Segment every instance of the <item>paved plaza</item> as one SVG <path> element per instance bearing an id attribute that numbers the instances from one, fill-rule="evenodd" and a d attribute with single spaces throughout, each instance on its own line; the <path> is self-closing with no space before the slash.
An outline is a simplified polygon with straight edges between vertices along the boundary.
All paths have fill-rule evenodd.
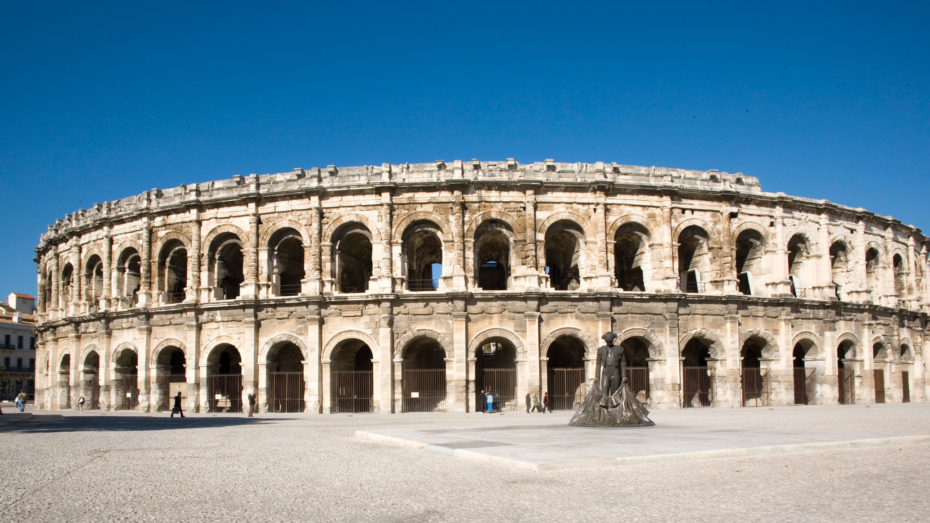
<path id="1" fill-rule="evenodd" d="M 346 415 L 260 414 L 252 419 L 241 415 L 191 413 L 184 419 L 170 419 L 167 413 L 103 412 L 19 413 L 5 404 L 0 426 L 2 521 L 177 520 L 396 521 L 545 521 L 604 518 L 666 521 L 775 520 L 849 520 L 924 521 L 930 505 L 930 404 L 890 404 L 866 406 L 802 407 L 652 411 L 655 428 L 579 428 L 566 425 L 571 413 Z"/>

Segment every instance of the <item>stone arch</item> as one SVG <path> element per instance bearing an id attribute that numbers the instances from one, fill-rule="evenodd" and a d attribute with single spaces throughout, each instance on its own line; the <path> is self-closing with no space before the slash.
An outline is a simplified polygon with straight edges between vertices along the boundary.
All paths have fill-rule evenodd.
<path id="1" fill-rule="evenodd" d="M 904 337 L 899 340 L 898 349 L 896 353 L 896 358 L 902 363 L 914 363 L 915 346 L 910 338 Z"/>
<path id="2" fill-rule="evenodd" d="M 500 327 L 492 327 L 482 330 L 474 335 L 468 346 L 468 354 L 470 358 L 474 355 L 484 342 L 492 338 L 503 338 L 512 344 L 518 357 L 525 357 L 526 350 L 522 340 L 515 334 L 511 331 Z"/>
<path id="3" fill-rule="evenodd" d="M 713 237 L 710 232 L 714 228 L 706 220 L 696 217 L 691 217 L 677 224 L 672 233 L 672 241 L 677 242 L 683 232 L 690 227 L 695 226 L 703 230 L 707 236 L 709 249 L 710 248 L 718 247 L 719 239 Z"/>
<path id="4" fill-rule="evenodd" d="M 166 348 L 171 347 L 180 349 L 184 354 L 185 358 L 187 358 L 188 352 L 185 343 L 176 338 L 165 338 L 155 345 L 152 351 L 151 365 L 155 365 L 158 360 L 159 353 Z"/>
<path id="5" fill-rule="evenodd" d="M 838 347 L 845 342 L 850 342 L 851 346 L 850 351 L 846 353 L 846 359 L 852 360 L 861 359 L 862 346 L 860 340 L 855 334 L 848 332 L 839 335 L 835 340 L 834 347 Z"/>
<path id="6" fill-rule="evenodd" d="M 399 244 L 402 240 L 402 236 L 408 227 L 417 222 L 429 222 L 435 225 L 440 231 L 442 236 L 440 240 L 444 243 L 452 241 L 452 234 L 449 230 L 447 220 L 437 213 L 432 211 L 416 211 L 405 215 L 397 220 L 391 233 L 392 243 Z"/>
<path id="7" fill-rule="evenodd" d="M 552 288 L 556 290 L 576 290 L 581 284 L 581 277 L 585 272 L 586 232 L 578 222 L 568 219 L 560 219 L 551 223 L 544 233 L 543 246 L 543 261 Z"/>
<path id="8" fill-rule="evenodd" d="M 704 340 L 708 345 L 708 349 L 712 359 L 723 359 L 725 356 L 725 349 L 722 341 L 718 335 L 712 331 L 705 329 L 698 329 L 687 332 L 684 336 L 679 338 L 678 354 L 681 354 L 688 342 L 694 339 Z"/>
<path id="9" fill-rule="evenodd" d="M 540 354 L 546 354 L 554 341 L 562 336 L 572 336 L 581 340 L 585 346 L 585 355 L 587 359 L 595 356 L 598 345 L 596 339 L 585 331 L 579 328 L 573 327 L 562 327 L 554 330 L 544 337 L 540 343 Z M 476 347 L 481 345 L 479 343 Z"/>
<path id="10" fill-rule="evenodd" d="M 352 224 L 357 224 L 368 231 L 370 241 L 373 243 L 383 241 L 378 234 L 379 229 L 376 224 L 371 221 L 368 216 L 358 213 L 353 213 L 339 216 L 326 226 L 322 234 L 323 241 L 332 243 L 335 235 L 344 227 L 352 227 Z"/>
<path id="11" fill-rule="evenodd" d="M 740 339 L 739 344 L 741 348 L 752 338 L 760 338 L 765 342 L 765 346 L 762 352 L 762 357 L 768 359 L 774 359 L 778 357 L 779 353 L 779 345 L 775 337 L 770 332 L 759 329 L 752 329 L 740 333 Z"/>
<path id="12" fill-rule="evenodd" d="M 807 358 L 816 357 L 822 357 L 824 345 L 823 340 L 820 336 L 810 331 L 801 331 L 792 338 L 791 346 L 792 348 L 801 343 L 806 341 L 810 342 L 811 347 L 806 354 Z"/>
<path id="13" fill-rule="evenodd" d="M 505 222 L 492 218 L 482 222 L 469 239 L 471 248 L 467 250 L 471 264 L 471 272 L 477 287 L 487 290 L 507 290 L 511 285 L 515 264 L 519 262 L 518 258 L 515 254 L 517 234 L 514 229 L 512 223 Z"/>
<path id="14" fill-rule="evenodd" d="M 294 230 L 299 234 L 301 241 L 304 246 L 310 245 L 311 239 L 309 234 L 303 224 L 293 219 L 286 217 L 280 218 L 273 218 L 267 224 L 263 223 L 260 235 L 259 242 L 260 246 L 267 246 L 272 237 L 280 230 L 289 228 Z"/>
<path id="15" fill-rule="evenodd" d="M 663 359 L 665 355 L 661 341 L 648 329 L 641 327 L 630 327 L 622 331 L 618 336 L 615 345 L 620 345 L 625 341 L 632 338 L 643 338 L 649 342 L 649 347 L 651 350 L 649 355 L 651 359 Z"/>
<path id="16" fill-rule="evenodd" d="M 202 253 L 209 251 L 211 246 L 218 236 L 229 233 L 238 237 L 243 246 L 243 255 L 247 256 L 246 251 L 251 251 L 247 247 L 249 235 L 238 226 L 229 223 L 225 223 L 213 227 L 203 238 L 201 245 Z"/>
<path id="17" fill-rule="evenodd" d="M 752 221 L 743 221 L 732 230 L 732 238 L 738 238 L 741 233 L 748 231 L 754 231 L 762 236 L 765 249 L 770 245 L 771 245 L 769 228 L 759 223 Z"/>
<path id="18" fill-rule="evenodd" d="M 714 249 L 714 242 L 708 229 L 700 225 L 701 220 L 688 220 L 684 223 L 697 222 L 686 226 L 679 225 L 678 231 L 673 240 L 677 247 L 674 259 L 678 274 L 679 292 L 700 293 L 707 289 L 705 283 L 714 269 L 713 253 Z"/>
<path id="19" fill-rule="evenodd" d="M 79 362 L 81 366 L 91 352 L 95 352 L 101 359 L 101 364 L 102 362 L 102 351 L 94 344 L 92 343 L 87 345 L 81 350 L 79 358 Z M 102 370 L 102 364 L 100 369 Z"/>
<path id="20" fill-rule="evenodd" d="M 395 343 L 395 361 L 402 361 L 407 350 L 410 346 L 412 342 L 420 338 L 427 338 L 436 342 L 440 345 L 445 352 L 447 361 L 451 356 L 452 346 L 452 340 L 447 336 L 433 329 L 417 329 L 409 331 Z M 368 346 L 373 347 L 373 345 Z"/>
<path id="21" fill-rule="evenodd" d="M 643 224 L 648 223 L 648 220 L 644 215 L 636 213 L 632 213 L 623 215 L 617 218 L 610 223 L 607 228 L 607 234 L 606 236 L 609 242 L 616 237 L 618 231 L 623 227 L 629 224 L 634 224 L 646 231 L 651 238 L 651 230 Z"/>
<path id="22" fill-rule="evenodd" d="M 369 347 L 373 354 L 373 358 L 377 358 L 378 350 L 378 345 L 374 338 L 367 333 L 357 330 L 346 330 L 341 332 L 330 338 L 328 342 L 324 345 L 321 355 L 321 359 L 322 363 L 331 363 L 332 352 L 344 342 L 350 340 L 356 339 L 362 342 Z M 395 350 L 395 355 L 399 352 Z M 411 338 L 406 340 L 409 342 Z"/>
<path id="23" fill-rule="evenodd" d="M 502 222 L 508 226 L 512 232 L 511 241 L 516 240 L 516 234 L 514 226 L 517 221 L 516 217 L 508 212 L 496 209 L 493 209 L 480 212 L 471 218 L 465 226 L 465 241 L 473 241 L 476 231 L 487 222 L 496 220 Z"/>
<path id="24" fill-rule="evenodd" d="M 202 344 L 199 366 L 205 368 L 207 367 L 211 353 L 221 345 L 230 345 L 241 351 L 239 348 L 241 347 L 241 341 L 227 335 L 221 335 L 211 339 L 207 342 Z"/>
<path id="25" fill-rule="evenodd" d="M 734 230 L 733 239 L 734 258 L 733 262 L 737 280 L 737 289 L 740 294 L 748 295 L 757 294 L 760 288 L 754 280 L 764 275 L 763 266 L 766 248 L 768 243 L 767 236 L 764 229 L 760 229 L 754 222 L 743 223 L 738 232 Z"/>
<path id="26" fill-rule="evenodd" d="M 438 289 L 438 281 L 445 271 L 444 262 L 449 253 L 448 243 L 443 240 L 444 231 L 433 219 L 420 219 L 407 222 L 407 226 L 402 230 L 399 241 L 401 249 L 401 271 L 406 281 L 407 289 L 414 291 L 430 291 Z"/>
<path id="27" fill-rule="evenodd" d="M 873 353 L 873 359 L 876 361 L 890 361 L 893 357 L 893 350 L 894 346 L 884 334 L 880 334 L 873 337 L 871 344 L 873 351 L 875 351 L 876 346 L 881 347 L 878 351 Z"/>
<path id="28" fill-rule="evenodd" d="M 537 225 L 535 233 L 538 241 L 544 240 L 547 231 L 556 223 L 563 220 L 575 223 L 581 230 L 585 231 L 586 237 L 591 229 L 588 219 L 576 212 L 571 210 L 561 210 L 550 215 Z M 588 241 L 587 236 L 584 240 Z"/>
<path id="29" fill-rule="evenodd" d="M 104 253 L 105 249 L 100 248 L 95 242 L 90 244 L 90 246 L 86 247 L 86 250 L 82 250 L 82 255 L 81 266 L 86 269 L 88 263 L 95 255 L 102 260 L 104 259 Z"/>
<path id="30" fill-rule="evenodd" d="M 188 235 L 176 230 L 167 230 L 169 231 L 157 235 L 157 241 L 153 242 L 152 251 L 154 253 L 160 253 L 163 247 L 168 243 L 175 240 L 181 243 L 186 250 L 190 251 L 192 243 Z"/>
<path id="31" fill-rule="evenodd" d="M 374 245 L 375 241 L 372 230 L 364 223 L 356 220 L 342 221 L 340 226 L 334 229 L 331 235 L 327 237 L 328 255 L 324 255 L 329 267 L 329 272 L 334 282 L 334 291 L 348 293 L 363 293 L 368 291 L 371 277 L 374 273 L 375 261 Z"/>
<path id="32" fill-rule="evenodd" d="M 289 333 L 279 333 L 270 337 L 262 344 L 262 348 L 260 349 L 258 361 L 260 364 L 267 362 L 268 355 L 273 347 L 283 342 L 291 343 L 297 347 L 298 347 L 305 362 L 309 359 L 309 354 L 306 346 L 299 336 Z"/>

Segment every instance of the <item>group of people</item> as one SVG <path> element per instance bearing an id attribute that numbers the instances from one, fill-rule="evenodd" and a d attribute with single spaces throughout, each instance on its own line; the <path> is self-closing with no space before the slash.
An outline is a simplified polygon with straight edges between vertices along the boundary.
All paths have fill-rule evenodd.
<path id="1" fill-rule="evenodd" d="M 549 395 L 548 392 L 545 392 L 541 404 L 538 393 L 534 393 L 532 397 L 528 391 L 525 397 L 526 411 L 527 413 L 534 412 L 544 413 L 545 412 L 552 412 Z"/>

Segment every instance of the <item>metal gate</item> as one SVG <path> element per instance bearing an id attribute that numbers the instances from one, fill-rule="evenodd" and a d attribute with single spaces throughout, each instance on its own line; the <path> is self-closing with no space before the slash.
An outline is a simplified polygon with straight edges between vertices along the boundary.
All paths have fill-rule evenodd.
<path id="1" fill-rule="evenodd" d="M 491 392 L 494 398 L 494 410 L 500 410 L 506 408 L 510 410 L 516 409 L 517 405 L 515 401 L 516 375 L 516 369 L 482 369 L 482 383 L 481 388 Z M 550 393 L 550 402 L 552 397 Z"/>
<path id="2" fill-rule="evenodd" d="M 412 369 L 402 371 L 402 412 L 428 412 L 445 408 L 446 392 L 446 369 Z"/>
<path id="3" fill-rule="evenodd" d="M 708 367 L 683 367 L 683 388 L 682 407 L 693 407 L 710 406 L 713 399 L 712 395 L 714 386 L 713 379 L 708 372 Z"/>
<path id="4" fill-rule="evenodd" d="M 208 403 L 209 412 L 242 412 L 241 406 L 242 378 L 241 374 L 217 374 L 208 377 L 209 392 Z"/>
<path id="5" fill-rule="evenodd" d="M 568 410 L 574 408 L 576 397 L 576 392 L 578 388 L 584 381 L 584 368 L 554 368 L 550 370 L 549 383 L 551 407 L 554 410 Z"/>
<path id="6" fill-rule="evenodd" d="M 768 371 L 755 367 L 745 367 L 741 369 L 741 380 L 742 402 L 742 406 L 768 406 L 769 402 L 769 390 L 767 376 Z"/>
<path id="7" fill-rule="evenodd" d="M 813 398 L 813 394 L 808 392 L 816 389 L 813 388 L 814 381 L 815 369 L 807 369 L 804 367 L 794 367 L 794 404 L 807 405 Z"/>
<path id="8" fill-rule="evenodd" d="M 304 412 L 304 383 L 303 372 L 271 372 L 268 394 L 268 408 L 270 412 Z"/>
<path id="9" fill-rule="evenodd" d="M 838 370 L 838 400 L 840 404 L 855 404 L 854 370 L 850 369 L 846 369 L 842 368 Z"/>
<path id="10" fill-rule="evenodd" d="M 114 384 L 118 393 L 118 397 L 116 403 L 117 409 L 124 410 L 132 410 L 138 407 L 139 403 L 138 399 L 139 393 L 138 382 L 136 374 L 129 377 L 116 379 Z"/>
<path id="11" fill-rule="evenodd" d="M 873 369 L 873 373 L 875 390 L 875 403 L 885 403 L 884 371 L 880 369 Z"/>
<path id="12" fill-rule="evenodd" d="M 627 376 L 630 387 L 632 391 L 639 401 L 643 401 L 648 400 L 650 394 L 649 379 L 649 371 L 648 367 L 627 367 Z M 645 396 L 641 395 L 642 392 Z"/>
<path id="13" fill-rule="evenodd" d="M 902 402 L 905 403 L 910 402 L 909 389 L 909 375 L 908 371 L 902 371 Z"/>
<path id="14" fill-rule="evenodd" d="M 368 371 L 332 371 L 331 396 L 332 400 L 330 409 L 331 413 L 348 413 L 371 412 L 372 408 L 373 388 L 373 371 Z"/>

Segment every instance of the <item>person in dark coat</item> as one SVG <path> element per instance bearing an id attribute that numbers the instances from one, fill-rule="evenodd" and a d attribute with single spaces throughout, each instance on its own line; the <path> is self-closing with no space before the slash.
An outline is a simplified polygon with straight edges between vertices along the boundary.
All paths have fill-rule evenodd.
<path id="1" fill-rule="evenodd" d="M 185 417 L 183 413 L 181 404 L 182 400 L 182 396 L 179 390 L 174 398 L 174 402 L 171 414 L 172 419 L 176 413 L 180 414 L 180 417 L 183 418 Z"/>
<path id="2" fill-rule="evenodd" d="M 547 411 L 551 413 L 552 412 L 550 402 L 548 391 L 546 391 L 544 395 L 543 402 L 543 412 Z"/>
<path id="3" fill-rule="evenodd" d="M 525 397 L 526 410 L 527 411 L 525 412 L 530 413 L 531 405 L 531 396 L 529 392 L 528 391 Z"/>
<path id="4" fill-rule="evenodd" d="M 254 392 L 252 392 L 248 394 L 249 411 L 248 409 L 248 417 L 252 417 L 255 410 L 256 400 L 256 396 Z"/>
<path id="5" fill-rule="evenodd" d="M 486 404 L 486 393 L 484 389 L 482 389 L 478 397 L 478 402 L 476 406 L 476 412 L 480 412 L 483 413 L 487 411 Z"/>

